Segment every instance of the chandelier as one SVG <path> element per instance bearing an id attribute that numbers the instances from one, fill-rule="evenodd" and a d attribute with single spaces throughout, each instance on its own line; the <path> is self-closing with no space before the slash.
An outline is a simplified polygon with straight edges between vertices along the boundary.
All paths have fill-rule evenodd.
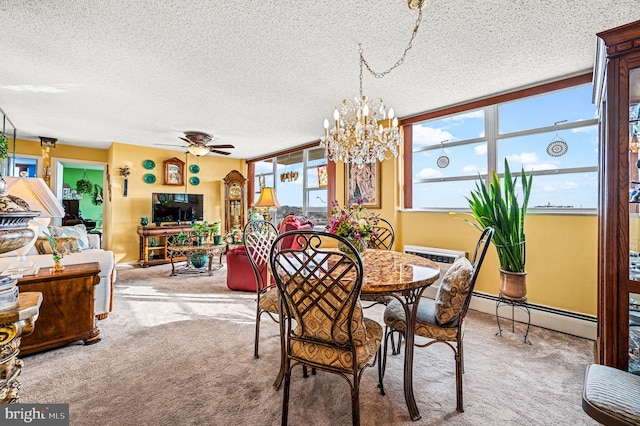
<path id="1" fill-rule="evenodd" d="M 400 59 L 389 69 L 380 73 L 373 71 L 364 57 L 364 51 L 359 44 L 359 96 L 352 99 L 343 99 L 340 105 L 335 108 L 333 118 L 335 123 L 330 130 L 329 119 L 324 120 L 324 135 L 320 141 L 320 146 L 325 148 L 325 153 L 328 159 L 335 162 L 340 161 L 353 164 L 361 168 L 367 163 L 373 163 L 391 158 L 388 153 L 397 158 L 402 141 L 402 132 L 398 125 L 398 120 L 394 113 L 393 108 L 386 108 L 382 99 L 376 98 L 370 99 L 363 94 L 363 66 L 375 77 L 380 79 L 403 63 L 407 53 L 411 48 L 422 19 L 422 7 L 425 0 L 407 0 L 410 8 L 419 10 L 418 17 L 410 39 Z"/>

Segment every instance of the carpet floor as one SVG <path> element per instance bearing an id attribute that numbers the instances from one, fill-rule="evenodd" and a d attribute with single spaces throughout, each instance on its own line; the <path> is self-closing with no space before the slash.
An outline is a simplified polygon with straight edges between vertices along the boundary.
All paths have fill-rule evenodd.
<path id="1" fill-rule="evenodd" d="M 225 285 L 226 267 L 214 272 L 214 276 L 169 276 L 170 265 L 119 269 L 114 294 L 114 311 L 99 324 L 102 341 L 90 346 L 75 344 L 23 358 L 25 364 L 21 377 L 21 403 L 69 403 L 71 425 L 276 425 L 281 421 L 282 393 L 271 388 L 279 365 L 279 328 L 267 318 L 262 323 L 259 360 L 253 358 L 255 294 L 230 291 Z M 422 418 L 415 422 L 410 421 L 402 390 L 402 356 L 389 356 L 385 380 L 386 396 L 377 393 L 377 368 L 366 369 L 361 382 L 361 421 L 363 425 L 403 424 L 408 425 L 596 425 L 580 408 L 585 367 L 593 361 L 593 342 L 532 326 L 529 338 L 533 345 L 523 343 L 524 326 L 517 324 L 515 334 L 509 330 L 497 337 L 495 317 L 471 310 L 467 317 L 465 341 L 464 414 L 455 410 L 455 378 L 453 352 L 443 344 L 424 349 L 416 348 L 414 374 L 415 395 Z M 291 425 L 345 425 L 351 423 L 349 385 L 337 375 L 323 372 L 305 379 L 298 367 L 292 375 L 289 421 Z M 366 315 L 381 322 L 383 309 L 366 310 Z"/>

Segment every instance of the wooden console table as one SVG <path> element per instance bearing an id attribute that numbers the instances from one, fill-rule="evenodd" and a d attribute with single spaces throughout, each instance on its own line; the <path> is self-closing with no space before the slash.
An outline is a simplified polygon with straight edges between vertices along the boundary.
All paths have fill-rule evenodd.
<path id="1" fill-rule="evenodd" d="M 0 404 L 18 403 L 18 392 L 21 385 L 17 379 L 24 364 L 17 357 L 20 352 L 21 337 L 26 336 L 33 332 L 35 324 L 42 301 L 42 294 L 33 292 L 20 293 L 18 303 L 15 307 L 0 311 L 0 371 L 4 372 L 0 381 Z"/>
<path id="2" fill-rule="evenodd" d="M 42 292 L 43 299 L 38 320 L 38 326 L 32 334 L 22 339 L 21 348 L 21 353 L 26 355 L 62 346 L 75 341 L 82 340 L 87 344 L 99 342 L 99 331 L 96 325 L 94 310 L 95 287 L 99 282 L 100 265 L 96 262 L 82 264 L 66 265 L 64 271 L 57 273 L 50 272 L 49 268 L 41 268 L 37 275 L 24 277 L 18 280 L 17 284 L 21 293 L 26 292 Z"/>
<path id="3" fill-rule="evenodd" d="M 139 257 L 138 264 L 143 267 L 147 267 L 160 264 L 165 264 L 170 262 L 170 257 L 167 248 L 170 242 L 170 237 L 174 236 L 182 232 L 188 232 L 192 231 L 192 227 L 190 223 L 189 225 L 183 225 L 157 226 L 153 225 L 145 226 L 140 226 L 136 229 L 139 236 Z"/>

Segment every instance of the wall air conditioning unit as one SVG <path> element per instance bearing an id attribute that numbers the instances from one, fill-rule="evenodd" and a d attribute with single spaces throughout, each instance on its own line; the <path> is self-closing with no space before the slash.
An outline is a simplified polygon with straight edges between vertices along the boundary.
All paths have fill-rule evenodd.
<path id="1" fill-rule="evenodd" d="M 455 261 L 456 260 L 462 257 L 467 257 L 467 253 L 462 251 L 457 251 L 438 248 L 427 247 L 408 245 L 404 245 L 404 252 L 406 253 L 422 257 L 434 261 L 440 269 L 440 278 L 425 290 L 423 295 L 430 298 L 435 299 L 435 297 L 441 281 L 445 274 Z"/>

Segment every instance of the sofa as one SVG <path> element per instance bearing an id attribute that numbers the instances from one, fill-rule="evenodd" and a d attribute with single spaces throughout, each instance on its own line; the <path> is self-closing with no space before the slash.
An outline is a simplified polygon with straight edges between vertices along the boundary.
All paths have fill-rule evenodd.
<path id="1" fill-rule="evenodd" d="M 78 264 L 92 262 L 98 262 L 100 266 L 100 282 L 95 287 L 95 314 L 97 319 L 104 319 L 112 309 L 112 296 L 113 288 L 116 278 L 115 260 L 114 253 L 100 248 L 100 239 L 99 235 L 87 233 L 85 226 L 81 224 L 68 227 L 49 227 L 49 233 L 58 241 L 58 245 L 63 244 L 70 253 L 66 253 L 61 261 L 62 265 Z M 54 262 L 45 235 L 39 235 L 35 243 L 26 253 L 26 259 L 41 268 L 48 268 L 53 266 Z M 19 249 L 12 252 L 0 254 L 0 273 L 6 270 L 17 258 Z M 40 254 L 39 250 L 45 253 Z M 72 240 L 77 239 L 77 243 Z"/>

